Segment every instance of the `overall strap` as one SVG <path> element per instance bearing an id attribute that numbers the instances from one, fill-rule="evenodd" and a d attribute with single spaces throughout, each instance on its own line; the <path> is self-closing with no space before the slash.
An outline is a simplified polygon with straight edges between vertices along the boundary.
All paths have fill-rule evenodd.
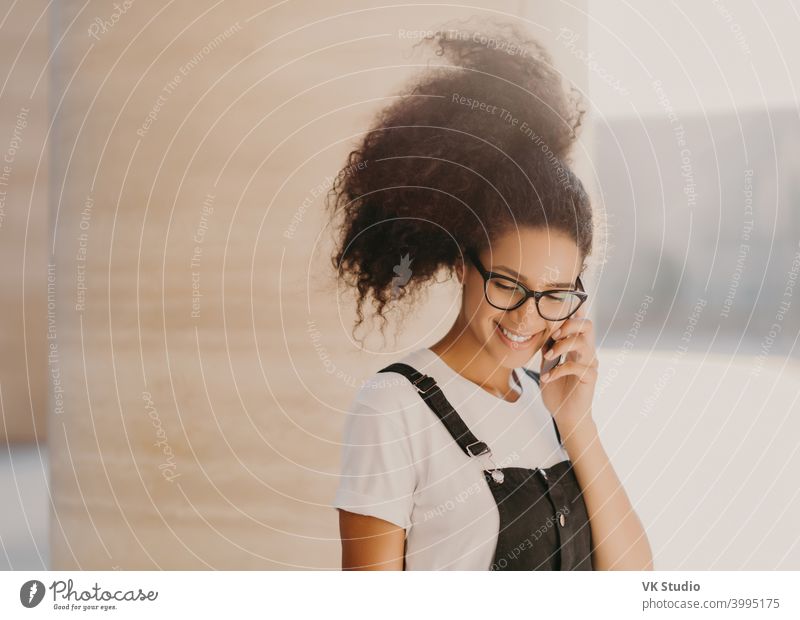
<path id="1" fill-rule="evenodd" d="M 395 372 L 406 376 L 417 389 L 425 402 L 441 421 L 449 433 L 464 452 L 471 457 L 491 452 L 488 445 L 476 438 L 446 398 L 433 377 L 421 373 L 411 366 L 398 361 L 378 371 L 379 372 Z"/>
<path id="2" fill-rule="evenodd" d="M 541 385 L 539 376 L 540 377 L 539 373 L 527 368 L 522 369 L 537 382 L 537 385 Z M 563 445 L 557 425 L 554 418 L 551 416 L 557 439 L 560 445 L 564 446 Z"/>

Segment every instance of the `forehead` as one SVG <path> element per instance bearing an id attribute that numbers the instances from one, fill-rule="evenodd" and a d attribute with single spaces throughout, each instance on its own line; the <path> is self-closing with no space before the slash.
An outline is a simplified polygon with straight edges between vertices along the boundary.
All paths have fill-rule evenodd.
<path id="1" fill-rule="evenodd" d="M 580 274 L 583 264 L 577 243 L 565 233 L 542 228 L 524 228 L 505 234 L 494 241 L 481 253 L 481 259 L 487 269 L 491 269 L 509 275 L 515 272 L 523 276 L 522 280 L 534 285 L 562 282 L 574 282 Z M 510 270 L 496 269 L 501 266 Z"/>

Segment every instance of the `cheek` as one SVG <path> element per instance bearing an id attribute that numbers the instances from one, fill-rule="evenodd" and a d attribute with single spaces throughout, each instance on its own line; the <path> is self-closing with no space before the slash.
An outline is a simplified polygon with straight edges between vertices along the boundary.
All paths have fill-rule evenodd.
<path id="1" fill-rule="evenodd" d="M 465 287 L 464 292 L 464 307 L 468 320 L 472 323 L 478 325 L 488 325 L 494 318 L 498 318 L 503 313 L 494 308 L 486 302 L 483 289 L 482 287 Z"/>
<path id="2" fill-rule="evenodd" d="M 482 312 L 482 303 L 484 299 L 482 289 L 474 286 L 465 286 L 463 290 L 463 304 L 468 317 L 473 317 Z"/>

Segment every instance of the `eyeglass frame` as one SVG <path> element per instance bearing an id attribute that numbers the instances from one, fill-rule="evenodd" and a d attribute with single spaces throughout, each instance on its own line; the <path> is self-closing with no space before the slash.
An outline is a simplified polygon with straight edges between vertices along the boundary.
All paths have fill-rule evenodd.
<path id="1" fill-rule="evenodd" d="M 583 305 L 588 298 L 588 293 L 585 292 L 580 276 L 577 277 L 576 284 L 579 288 L 574 290 L 566 289 L 549 289 L 542 291 L 534 291 L 528 288 L 516 279 L 512 277 L 485 269 L 478 258 L 475 252 L 470 251 L 466 253 L 469 259 L 478 270 L 484 281 L 484 295 L 487 302 L 496 309 L 508 311 L 514 310 L 522 306 L 530 298 L 533 296 L 537 312 L 541 318 L 547 321 L 559 321 L 568 319 L 571 316 Z M 550 293 L 557 293 L 561 293 L 568 292 L 576 295 L 580 298 L 580 302 L 573 311 L 565 317 L 556 319 L 550 319 L 543 316 L 539 308 L 539 302 L 540 298 Z M 517 304 L 509 308 L 497 306 L 490 301 L 488 291 L 488 280 L 493 277 L 502 279 L 510 282 L 524 291 L 525 295 Z"/>

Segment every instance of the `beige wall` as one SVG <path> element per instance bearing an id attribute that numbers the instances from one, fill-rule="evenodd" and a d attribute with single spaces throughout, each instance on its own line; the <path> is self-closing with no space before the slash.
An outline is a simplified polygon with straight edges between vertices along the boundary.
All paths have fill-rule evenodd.
<path id="1" fill-rule="evenodd" d="M 46 2 L 33 0 L 15 5 L 4 18 L 0 40 L 0 194 L 0 351 L 0 416 L 0 442 L 29 442 L 46 439 L 47 377 L 46 328 L 47 205 L 48 155 L 44 140 L 48 125 L 47 110 L 48 76 L 45 70 L 48 52 Z"/>
<path id="2" fill-rule="evenodd" d="M 353 306 L 336 293 L 328 263 L 330 232 L 324 229 L 320 197 L 359 131 L 408 74 L 412 41 L 398 38 L 398 29 L 428 29 L 447 18 L 482 12 L 477 9 L 409 8 L 373 9 L 370 2 L 291 2 L 266 11 L 260 1 L 171 3 L 138 0 L 115 20 L 110 3 L 63 1 L 54 14 L 52 40 L 63 39 L 55 53 L 53 168 L 51 210 L 56 211 L 57 343 L 64 384 L 64 412 L 50 414 L 55 512 L 51 530 L 53 568 L 335 568 L 340 560 L 336 512 L 328 507 L 336 484 L 342 416 L 361 377 L 380 367 L 394 349 L 432 342 L 446 327 L 440 316 L 453 289 L 439 288 L 426 315 L 378 354 L 381 339 L 372 337 L 368 353 L 349 342 Z M 530 18 L 549 28 L 531 27 L 549 47 L 558 27 L 536 2 Z M 521 2 L 484 2 L 495 11 L 520 12 Z M 585 20 L 577 13 L 566 17 L 579 25 Z M 302 221 L 285 236 L 295 215 Z M 193 307 L 193 288 L 202 295 Z"/>

